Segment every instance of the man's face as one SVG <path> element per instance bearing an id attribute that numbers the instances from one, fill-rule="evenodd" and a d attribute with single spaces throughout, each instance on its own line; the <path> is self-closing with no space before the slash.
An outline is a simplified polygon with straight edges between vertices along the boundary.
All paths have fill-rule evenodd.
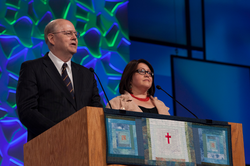
<path id="1" fill-rule="evenodd" d="M 54 45 L 54 50 L 57 54 L 61 54 L 58 56 L 62 56 L 62 55 L 66 56 L 71 55 L 71 56 L 77 52 L 78 38 L 77 40 L 76 31 L 74 25 L 70 22 L 66 20 L 62 20 L 60 21 L 59 21 L 57 26 L 54 28 L 56 29 L 54 33 L 53 31 L 53 42 L 55 43 L 51 43 Z"/>

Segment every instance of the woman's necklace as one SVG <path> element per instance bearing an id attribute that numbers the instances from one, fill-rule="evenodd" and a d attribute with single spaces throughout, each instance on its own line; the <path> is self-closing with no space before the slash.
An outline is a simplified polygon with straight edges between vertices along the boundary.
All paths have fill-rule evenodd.
<path id="1" fill-rule="evenodd" d="M 140 101 L 147 101 L 151 98 L 148 96 L 145 98 L 141 98 L 137 97 L 132 94 L 131 95 L 131 96 Z"/>

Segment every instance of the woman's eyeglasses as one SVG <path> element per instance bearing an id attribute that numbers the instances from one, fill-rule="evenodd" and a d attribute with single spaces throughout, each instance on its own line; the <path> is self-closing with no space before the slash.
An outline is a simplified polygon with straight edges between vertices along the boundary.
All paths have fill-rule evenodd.
<path id="1" fill-rule="evenodd" d="M 147 71 L 144 69 L 137 69 L 136 72 L 142 75 L 145 75 L 147 72 L 152 78 L 154 75 L 155 74 L 149 71 Z"/>

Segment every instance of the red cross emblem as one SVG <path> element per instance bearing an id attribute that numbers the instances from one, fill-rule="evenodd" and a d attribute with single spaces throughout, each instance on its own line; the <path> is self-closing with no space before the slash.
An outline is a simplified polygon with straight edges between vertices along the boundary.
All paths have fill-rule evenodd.
<path id="1" fill-rule="evenodd" d="M 170 140 L 171 136 L 169 134 L 168 132 L 167 135 L 164 136 L 168 139 L 168 144 L 170 144 Z"/>

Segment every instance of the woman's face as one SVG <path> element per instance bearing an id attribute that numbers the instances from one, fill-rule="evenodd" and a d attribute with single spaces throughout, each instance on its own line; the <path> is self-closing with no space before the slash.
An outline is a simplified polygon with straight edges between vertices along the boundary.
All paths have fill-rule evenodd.
<path id="1" fill-rule="evenodd" d="M 131 83 L 132 89 L 132 93 L 133 91 L 133 89 L 137 89 L 141 91 L 147 91 L 152 85 L 152 81 L 153 81 L 152 77 L 149 73 L 146 73 L 148 72 L 151 72 L 150 68 L 144 63 L 139 63 L 137 67 L 137 71 L 138 69 L 140 73 L 136 72 L 133 74 Z M 147 71 L 145 74 L 143 74 L 143 70 L 146 71 Z"/>

